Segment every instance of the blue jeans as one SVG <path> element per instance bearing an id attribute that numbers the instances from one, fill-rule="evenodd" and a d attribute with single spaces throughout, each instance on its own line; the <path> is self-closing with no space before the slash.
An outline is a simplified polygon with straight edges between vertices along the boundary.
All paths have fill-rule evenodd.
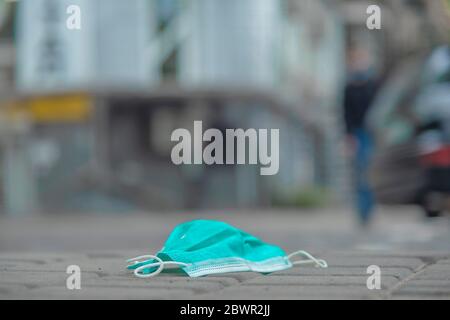
<path id="1" fill-rule="evenodd" d="M 368 171 L 373 149 L 373 142 L 368 132 L 364 129 L 358 129 L 352 132 L 357 144 L 356 148 L 356 152 L 354 160 L 355 188 L 356 198 L 356 207 L 361 223 L 367 223 L 369 220 L 374 207 L 374 199 L 372 191 L 369 184 Z"/>

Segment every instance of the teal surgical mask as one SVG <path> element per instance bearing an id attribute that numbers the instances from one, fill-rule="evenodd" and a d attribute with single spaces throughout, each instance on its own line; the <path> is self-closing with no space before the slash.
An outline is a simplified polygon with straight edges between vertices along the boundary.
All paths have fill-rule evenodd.
<path id="1" fill-rule="evenodd" d="M 132 269 L 137 277 L 143 278 L 156 276 L 168 266 L 176 266 L 182 270 L 191 277 L 197 277 L 212 274 L 249 271 L 264 273 L 269 273 L 290 268 L 294 265 L 305 264 L 314 264 L 319 267 L 326 268 L 328 264 L 323 260 L 317 259 L 304 251 L 297 251 L 288 255 L 279 247 L 266 243 L 255 237 L 223 222 L 208 220 L 194 220 L 177 226 L 169 236 L 163 248 L 155 255 L 145 255 L 128 260 L 128 269 Z M 301 256 L 307 259 L 293 261 L 295 256 Z"/>

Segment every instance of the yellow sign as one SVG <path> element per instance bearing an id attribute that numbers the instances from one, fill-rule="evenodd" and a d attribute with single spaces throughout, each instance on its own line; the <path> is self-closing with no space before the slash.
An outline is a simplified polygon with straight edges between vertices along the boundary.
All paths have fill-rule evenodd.
<path id="1" fill-rule="evenodd" d="M 40 97 L 32 97 L 19 101 L 8 104 L 9 113 L 12 115 L 25 113 L 29 115 L 32 120 L 38 122 L 78 122 L 87 120 L 91 114 L 92 100 L 86 95 L 78 94 L 76 95 L 73 94 L 69 95 L 60 95 Z"/>
<path id="2" fill-rule="evenodd" d="M 29 107 L 33 118 L 39 122 L 56 122 L 79 121 L 85 120 L 89 117 L 91 106 L 91 102 L 89 98 L 83 95 L 69 95 L 67 96 L 57 96 L 33 99 L 29 100 Z"/>

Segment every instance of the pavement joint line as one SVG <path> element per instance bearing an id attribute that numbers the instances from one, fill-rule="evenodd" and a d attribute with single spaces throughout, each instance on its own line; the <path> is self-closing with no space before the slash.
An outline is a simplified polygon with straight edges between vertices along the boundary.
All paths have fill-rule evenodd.
<path id="1" fill-rule="evenodd" d="M 98 288 L 123 289 L 136 289 L 136 286 L 130 285 L 118 285 L 100 284 L 97 284 L 93 285 L 89 285 L 85 286 L 85 288 L 92 289 Z M 194 288 L 180 287 L 174 289 L 181 289 L 189 291 L 191 290 L 194 295 L 199 294 L 203 294 L 215 292 L 216 290 L 207 289 L 203 288 Z M 151 289 L 163 290 L 165 289 L 172 290 L 175 288 L 168 288 L 167 286 L 161 285 L 156 285 L 158 286 L 152 285 Z M 219 288 L 221 289 L 217 289 L 217 290 L 221 290 L 224 288 Z M 144 287 L 142 287 L 142 289 L 147 289 Z"/>
<path id="2" fill-rule="evenodd" d="M 412 280 L 421 274 L 429 267 L 437 263 L 436 260 L 435 262 L 427 263 L 426 262 L 422 265 L 417 268 L 412 274 L 406 277 L 398 283 L 395 285 L 384 294 L 381 295 L 383 295 L 385 299 L 390 299 L 394 293 L 396 291 L 405 286 L 408 282 Z"/>
<path id="3" fill-rule="evenodd" d="M 412 266 L 396 265 L 390 265 L 387 267 L 392 268 L 402 268 L 407 269 L 412 272 L 416 272 L 418 268 L 410 267 Z M 349 267 L 349 265 L 333 264 L 332 267 L 345 268 Z M 355 267 L 363 267 L 363 265 L 358 265 Z M 431 261 L 430 263 L 432 263 Z M 365 265 L 364 266 L 365 268 Z"/>
<path id="4" fill-rule="evenodd" d="M 352 274 L 329 274 L 326 276 L 331 277 L 346 277 L 350 278 L 354 277 L 355 278 L 359 277 L 366 276 L 365 274 L 358 275 Z M 323 277 L 323 275 L 319 274 L 303 274 L 300 276 L 306 276 L 310 278 L 316 278 Z M 389 276 L 394 278 L 400 281 L 400 280 L 404 279 L 404 277 L 397 275 L 390 274 Z M 291 277 L 296 275 L 288 274 L 281 274 L 276 276 L 283 277 Z M 412 270 L 413 272 L 415 271 L 413 270 Z"/>

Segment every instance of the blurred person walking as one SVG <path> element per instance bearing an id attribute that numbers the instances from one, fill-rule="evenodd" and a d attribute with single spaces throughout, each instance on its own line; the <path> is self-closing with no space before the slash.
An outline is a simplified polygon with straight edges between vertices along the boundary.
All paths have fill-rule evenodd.
<path id="1" fill-rule="evenodd" d="M 368 170 L 373 148 L 372 138 L 366 126 L 366 118 L 377 89 L 377 82 L 375 79 L 369 53 L 365 50 L 360 48 L 352 48 L 348 53 L 348 80 L 345 88 L 343 109 L 347 139 L 347 145 L 350 155 L 353 167 L 353 172 L 355 199 L 355 206 L 361 225 L 367 225 L 370 219 L 374 206 L 374 197 L 368 181 Z"/>

